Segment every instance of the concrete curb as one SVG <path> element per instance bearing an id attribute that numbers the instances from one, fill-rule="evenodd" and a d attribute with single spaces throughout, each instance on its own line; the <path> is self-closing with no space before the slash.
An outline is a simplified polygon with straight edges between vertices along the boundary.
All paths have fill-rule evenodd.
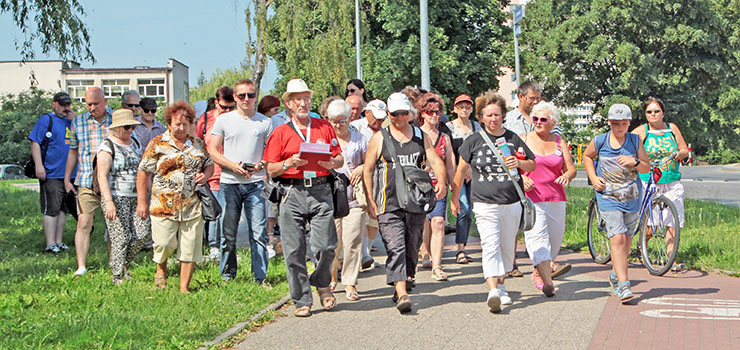
<path id="1" fill-rule="evenodd" d="M 284 306 L 287 302 L 291 300 L 290 295 L 288 293 L 277 302 L 264 308 L 254 315 L 247 321 L 239 322 L 227 330 L 217 336 L 211 341 L 207 342 L 202 346 L 197 349 L 200 350 L 207 350 L 210 346 L 219 345 L 223 341 L 232 337 L 237 334 L 253 322 L 255 322 L 267 312 L 274 311 Z"/>
<path id="2" fill-rule="evenodd" d="M 725 172 L 740 172 L 740 163 L 736 164 L 732 164 L 723 166 L 720 168 L 720 171 Z"/>

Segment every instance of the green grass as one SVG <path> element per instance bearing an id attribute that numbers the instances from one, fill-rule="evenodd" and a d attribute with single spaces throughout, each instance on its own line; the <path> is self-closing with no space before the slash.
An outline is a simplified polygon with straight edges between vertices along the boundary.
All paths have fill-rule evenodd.
<path id="1" fill-rule="evenodd" d="M 45 246 L 42 230 L 37 193 L 16 188 L 4 181 L 0 183 L 0 340 L 1 348 L 11 349 L 32 348 L 70 348 L 91 349 L 104 348 L 149 349 L 196 348 L 236 323 L 246 320 L 266 306 L 277 301 L 288 292 L 284 264 L 281 257 L 272 259 L 267 280 L 275 287 L 269 292 L 251 281 L 248 252 L 240 251 L 240 274 L 236 280 L 228 283 L 221 282 L 217 264 L 198 265 L 191 283 L 192 293 L 188 295 L 179 294 L 179 264 L 169 264 L 168 290 L 160 291 L 153 286 L 155 265 L 151 260 L 151 251 L 142 251 L 130 267 L 133 278 L 119 287 L 113 286 L 108 265 L 108 249 L 102 239 L 104 224 L 101 216 L 97 215 L 88 262 L 88 275 L 81 278 L 73 278 L 72 273 L 76 268 L 74 247 L 56 256 L 42 253 Z M 70 218 L 67 223 L 63 240 L 70 245 L 73 241 L 75 221 Z"/>

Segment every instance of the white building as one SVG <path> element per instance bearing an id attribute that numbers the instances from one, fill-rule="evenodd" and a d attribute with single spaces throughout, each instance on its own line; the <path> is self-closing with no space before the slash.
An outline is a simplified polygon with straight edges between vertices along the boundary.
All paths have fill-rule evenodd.
<path id="1" fill-rule="evenodd" d="M 79 63 L 72 61 L 53 60 L 21 62 L 17 61 L 0 61 L 0 74 L 3 78 L 3 82 L 0 86 L 0 95 L 16 94 L 29 89 L 33 84 L 39 89 L 51 92 L 67 91 L 73 99 L 83 101 L 85 92 L 88 88 L 96 86 L 102 88 L 107 97 L 117 97 L 127 90 L 138 90 L 142 96 L 161 99 L 170 104 L 178 100 L 189 101 L 189 67 L 171 57 L 166 67 L 160 67 L 138 66 L 130 68 L 82 68 Z"/>

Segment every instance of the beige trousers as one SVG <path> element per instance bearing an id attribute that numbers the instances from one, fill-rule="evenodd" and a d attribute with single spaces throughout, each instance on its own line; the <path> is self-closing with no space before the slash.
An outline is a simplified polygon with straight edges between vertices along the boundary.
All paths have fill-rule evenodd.
<path id="1" fill-rule="evenodd" d="M 365 210 L 361 208 L 352 208 L 346 217 L 339 219 L 335 219 L 335 223 L 337 234 L 337 245 L 333 268 L 339 268 L 340 266 L 338 258 L 341 251 L 343 254 L 343 258 L 341 278 L 341 283 L 347 286 L 355 286 L 361 267 L 363 231 L 366 224 L 366 219 Z"/>
<path id="2" fill-rule="evenodd" d="M 153 245 L 153 261 L 159 264 L 165 262 L 174 251 L 177 250 L 177 259 L 182 262 L 200 262 L 202 259 L 202 238 L 204 222 L 201 216 L 185 221 L 178 221 L 162 217 L 150 216 L 151 220 Z"/>

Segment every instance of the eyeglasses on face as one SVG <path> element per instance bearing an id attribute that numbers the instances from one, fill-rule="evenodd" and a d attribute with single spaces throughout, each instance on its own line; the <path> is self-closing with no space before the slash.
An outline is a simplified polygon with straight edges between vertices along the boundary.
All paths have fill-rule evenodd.
<path id="1" fill-rule="evenodd" d="M 428 110 L 423 112 L 426 114 L 432 116 L 439 116 L 443 113 L 439 110 Z"/>
<path id="2" fill-rule="evenodd" d="M 154 109 L 142 108 L 143 112 L 146 113 L 156 113 L 157 109 L 155 107 Z"/>
<path id="3" fill-rule="evenodd" d="M 543 117 L 533 116 L 532 118 L 533 122 L 538 123 L 548 123 L 549 119 L 548 117 Z"/>
<path id="4" fill-rule="evenodd" d="M 390 112 L 391 116 L 395 117 L 406 116 L 409 114 L 409 111 L 396 111 L 394 112 Z"/>
<path id="5" fill-rule="evenodd" d="M 240 100 L 245 100 L 247 97 L 251 99 L 256 97 L 257 95 L 256 91 L 251 93 L 244 93 L 236 94 L 236 97 Z"/>
<path id="6" fill-rule="evenodd" d="M 359 90 L 357 90 L 353 88 L 349 88 L 347 89 L 348 93 L 353 94 L 358 91 Z"/>
<path id="7" fill-rule="evenodd" d="M 127 103 L 125 104 L 130 108 L 137 108 L 141 105 L 137 104 L 133 104 Z"/>
<path id="8" fill-rule="evenodd" d="M 220 103 L 218 103 L 219 107 L 223 110 L 227 111 L 232 110 L 235 108 L 235 104 L 233 105 L 224 105 Z"/>
<path id="9" fill-rule="evenodd" d="M 123 128 L 123 129 L 127 131 L 132 130 L 135 128 L 135 125 L 126 125 L 121 127 Z"/>
<path id="10" fill-rule="evenodd" d="M 340 125 L 345 124 L 347 124 L 349 121 L 346 119 L 342 119 L 344 120 L 330 120 L 329 122 L 332 124 Z"/>
<path id="11" fill-rule="evenodd" d="M 663 112 L 659 109 L 655 109 L 657 110 L 646 110 L 645 113 L 648 114 L 657 114 Z"/>

